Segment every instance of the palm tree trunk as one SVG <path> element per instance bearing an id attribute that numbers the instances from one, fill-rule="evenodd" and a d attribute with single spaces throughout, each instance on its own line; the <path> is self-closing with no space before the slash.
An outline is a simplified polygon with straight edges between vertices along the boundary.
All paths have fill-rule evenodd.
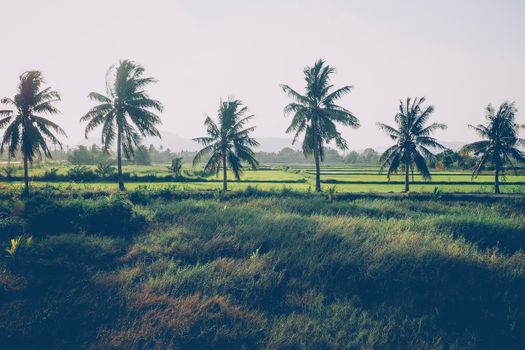
<path id="1" fill-rule="evenodd" d="M 226 191 L 227 191 L 227 175 L 226 160 L 226 156 L 224 152 L 222 156 L 223 168 L 223 190 Z"/>
<path id="2" fill-rule="evenodd" d="M 320 175 L 320 165 L 319 152 L 316 147 L 316 151 L 314 151 L 314 156 L 316 171 L 316 176 L 315 191 L 317 192 L 321 192 Z"/>
<path id="3" fill-rule="evenodd" d="M 117 158 L 118 178 L 118 182 L 119 190 L 124 192 L 125 188 L 123 181 L 122 172 L 122 144 L 120 128 L 119 127 L 117 138 Z"/>
<path id="4" fill-rule="evenodd" d="M 404 192 L 408 193 L 409 191 L 409 179 L 410 181 L 409 174 L 409 163 L 407 162 L 405 162 L 405 188 Z"/>
<path id="5" fill-rule="evenodd" d="M 24 192 L 26 195 L 29 194 L 28 175 L 28 159 L 26 154 L 23 155 L 24 169 L 24 179 L 25 187 Z"/>
<path id="6" fill-rule="evenodd" d="M 498 194 L 500 193 L 499 180 L 499 168 L 500 167 L 496 166 L 495 173 L 495 193 Z"/>

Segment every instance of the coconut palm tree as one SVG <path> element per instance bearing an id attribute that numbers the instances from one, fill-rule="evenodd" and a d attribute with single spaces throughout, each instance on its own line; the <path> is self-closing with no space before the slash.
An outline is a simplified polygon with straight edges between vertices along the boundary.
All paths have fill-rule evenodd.
<path id="1" fill-rule="evenodd" d="M 254 169 L 259 166 L 251 147 L 258 146 L 258 142 L 249 135 L 254 131 L 255 127 L 250 127 L 244 128 L 245 124 L 255 115 L 247 115 L 249 109 L 239 100 L 231 98 L 226 101 L 221 100 L 218 112 L 218 123 L 216 123 L 207 115 L 204 124 L 207 128 L 207 136 L 192 139 L 204 146 L 195 156 L 193 162 L 194 166 L 200 162 L 205 156 L 209 156 L 204 167 L 204 171 L 219 173 L 221 168 L 223 172 L 223 190 L 227 191 L 227 167 L 230 167 L 236 179 L 240 181 L 240 176 L 244 167 L 242 161 L 246 162 Z"/>
<path id="2" fill-rule="evenodd" d="M 427 126 L 430 117 L 434 110 L 433 106 L 424 107 L 421 105 L 425 102 L 424 98 L 415 98 L 412 102 L 411 98 L 407 98 L 405 103 L 401 100 L 399 110 L 395 117 L 397 128 L 381 123 L 377 123 L 378 127 L 386 132 L 390 138 L 396 142 L 396 144 L 387 149 L 382 155 L 380 159 L 381 164 L 380 173 L 386 167 L 388 167 L 387 177 L 390 181 L 391 174 L 397 172 L 399 167 L 403 167 L 405 174 L 405 192 L 409 192 L 409 172 L 414 172 L 414 166 L 420 173 L 424 179 L 429 180 L 431 177 L 426 161 L 435 157 L 430 149 L 446 149 L 446 147 L 438 143 L 435 138 L 431 136 L 434 131 L 446 129 L 446 124 L 434 123 Z"/>
<path id="3" fill-rule="evenodd" d="M 300 94 L 287 85 L 281 85 L 283 90 L 293 101 L 284 108 L 284 113 L 293 115 L 292 121 L 286 132 L 295 134 L 293 141 L 294 144 L 304 132 L 304 137 L 302 146 L 304 155 L 308 157 L 313 155 L 316 169 L 316 191 L 321 191 L 320 178 L 320 164 L 324 159 L 325 145 L 334 140 L 339 149 L 344 150 L 348 148 L 346 141 L 337 129 L 336 124 L 358 128 L 360 122 L 350 111 L 336 104 L 337 100 L 351 91 L 352 86 L 346 86 L 333 90 L 333 86 L 330 82 L 330 77 L 336 69 L 326 64 L 324 60 L 320 59 L 311 67 L 304 67 L 304 73 L 306 82 L 305 95 Z"/>
<path id="4" fill-rule="evenodd" d="M 173 159 L 170 166 L 168 166 L 168 168 L 173 174 L 175 178 L 175 179 L 179 179 L 181 176 L 181 171 L 183 164 L 183 157 L 177 157 Z"/>
<path id="5" fill-rule="evenodd" d="M 109 152 L 116 136 L 117 148 L 117 167 L 119 190 L 125 190 L 122 175 L 122 151 L 127 159 L 131 159 L 134 153 L 134 148 L 140 144 L 141 136 L 156 136 L 160 138 L 160 134 L 155 125 L 162 123 L 155 111 L 162 112 L 163 106 L 160 102 L 149 97 L 144 89 L 149 85 L 157 81 L 153 78 L 144 76 L 144 67 L 127 60 L 121 60 L 117 66 L 111 66 L 108 70 L 106 77 L 106 84 L 107 96 L 93 91 L 88 95 L 90 99 L 99 103 L 80 119 L 87 124 L 84 137 L 88 138 L 88 133 L 99 126 L 102 126 L 102 140 L 104 152 Z"/>
<path id="6" fill-rule="evenodd" d="M 495 193 L 500 193 L 500 175 L 505 176 L 505 165 L 508 164 L 514 169 L 513 160 L 525 162 L 525 153 L 518 148 L 525 146 L 525 139 L 519 138 L 519 128 L 525 128 L 525 125 L 519 125 L 514 121 L 517 110 L 513 102 L 506 101 L 497 110 L 491 105 L 486 106 L 486 115 L 487 123 L 484 125 L 480 124 L 476 126 L 470 125 L 483 140 L 472 143 L 464 146 L 461 151 L 468 154 L 472 153 L 478 157 L 476 164 L 473 170 L 473 177 L 477 176 L 488 164 L 493 165 L 495 172 Z"/>
<path id="7" fill-rule="evenodd" d="M 35 157 L 43 156 L 51 159 L 52 155 L 47 143 L 51 141 L 54 145 L 62 146 L 57 136 L 65 136 L 63 129 L 55 123 L 44 117 L 44 115 L 53 115 L 61 113 L 55 106 L 56 102 L 60 101 L 60 94 L 49 87 L 44 89 L 45 81 L 40 71 L 27 71 L 21 75 L 17 94 L 12 98 L 2 98 L 1 103 L 14 107 L 14 111 L 8 110 L 0 111 L 0 128 L 7 126 L 0 147 L 2 153 L 6 147 L 10 157 L 14 157 L 19 149 L 23 157 L 24 171 L 25 194 L 29 193 L 28 176 L 28 163 L 32 163 Z"/>

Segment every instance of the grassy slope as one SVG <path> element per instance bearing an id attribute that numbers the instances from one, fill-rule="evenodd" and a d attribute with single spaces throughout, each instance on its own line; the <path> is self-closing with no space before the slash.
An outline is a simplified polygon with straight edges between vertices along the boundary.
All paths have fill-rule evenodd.
<path id="1" fill-rule="evenodd" d="M 329 203 L 321 196 L 299 197 L 239 198 L 226 201 L 204 200 L 165 201 L 144 196 L 132 196 L 136 204 L 118 197 L 93 200 L 73 199 L 54 200 L 43 196 L 24 204 L 18 200 L 4 199 L 0 206 L 3 216 L 22 217 L 37 240 L 31 249 L 23 252 L 15 259 L 1 259 L 0 271 L 0 343 L 16 348 L 39 341 L 62 348 L 162 348 L 191 349 L 214 348 L 320 349 L 391 348 L 433 349 L 518 348 L 525 344 L 525 248 L 524 201 L 502 200 L 488 203 L 369 199 Z"/>

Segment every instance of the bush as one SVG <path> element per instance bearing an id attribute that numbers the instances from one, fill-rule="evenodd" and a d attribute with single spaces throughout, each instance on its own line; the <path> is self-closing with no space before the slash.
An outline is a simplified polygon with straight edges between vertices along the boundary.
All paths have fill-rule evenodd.
<path id="1" fill-rule="evenodd" d="M 133 234 L 142 230 L 152 217 L 151 213 L 144 209 L 137 208 L 126 196 L 116 195 L 89 201 L 81 199 L 71 199 L 57 200 L 41 195 L 34 197 L 27 201 L 24 216 L 27 221 L 27 230 L 32 233 L 39 234 L 49 234 L 67 232 L 75 232 L 83 231 L 87 233 L 112 234 L 120 235 Z"/>

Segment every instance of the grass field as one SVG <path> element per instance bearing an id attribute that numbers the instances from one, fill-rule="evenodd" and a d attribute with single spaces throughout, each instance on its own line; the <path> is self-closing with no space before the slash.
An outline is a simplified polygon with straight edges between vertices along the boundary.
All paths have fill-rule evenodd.
<path id="1" fill-rule="evenodd" d="M 43 345 L 57 349 L 459 349 L 521 349 L 525 344 L 525 202 L 521 199 L 494 199 L 482 202 L 451 200 L 365 197 L 360 199 L 328 201 L 324 195 L 273 193 L 262 197 L 256 192 L 234 192 L 222 199 L 197 199 L 196 192 L 185 199 L 163 199 L 146 190 L 119 195 L 82 198 L 82 191 L 53 192 L 42 188 L 25 201 L 4 191 L 0 196 L 0 235 L 3 252 L 9 238 L 24 232 L 32 234 L 33 244 L 21 249 L 12 257 L 0 257 L 0 342 L 2 349 L 41 349 Z"/>
<path id="2" fill-rule="evenodd" d="M 370 166 L 323 166 L 321 174 L 321 180 L 325 189 L 334 185 L 337 192 L 376 193 L 401 192 L 404 188 L 402 175 L 393 175 L 389 182 L 385 174 L 379 174 L 379 168 Z M 235 181 L 232 173 L 228 174 L 230 180 L 229 189 L 237 191 L 252 187 L 261 190 L 272 190 L 276 191 L 284 189 L 304 192 L 313 190 L 315 181 L 315 172 L 312 166 L 301 165 L 287 167 L 277 166 L 264 166 L 258 170 L 246 170 L 243 174 L 240 182 Z M 220 176 L 197 177 L 187 176 L 184 182 L 176 182 L 169 179 L 170 173 L 165 165 L 141 166 L 132 165 L 124 167 L 124 174 L 131 174 L 136 177 L 127 183 L 127 188 L 134 189 L 139 187 L 158 188 L 169 188 L 186 191 L 197 190 L 216 190 L 222 188 Z M 412 192 L 434 192 L 437 188 L 440 192 L 449 193 L 491 193 L 494 189 L 493 182 L 495 177 L 488 171 L 473 179 L 469 171 L 434 171 L 432 181 L 425 181 L 416 173 L 413 178 L 415 182 L 411 187 Z M 58 168 L 58 175 L 67 175 L 68 167 L 50 164 L 30 171 L 33 186 L 44 186 L 49 184 L 61 188 L 75 188 L 97 190 L 109 190 L 116 187 L 114 181 L 76 181 L 42 181 L 38 178 L 43 175 L 51 168 Z M 510 173 L 502 184 L 502 193 L 525 194 L 525 175 Z M 13 187 L 22 187 L 22 181 L 8 181 L 2 180 L 0 186 Z M 187 164 L 184 169 L 187 173 L 192 174 L 192 170 Z M 22 169 L 17 169 L 14 175 L 20 177 L 22 173 Z M 151 176 L 147 181 L 140 181 L 141 176 Z M 151 181 L 156 178 L 160 180 Z"/>
<path id="3" fill-rule="evenodd" d="M 385 174 L 379 174 L 379 168 L 370 166 L 338 166 L 323 166 L 321 174 L 321 178 L 324 188 L 335 186 L 338 192 L 353 192 L 372 193 L 401 192 L 403 188 L 403 175 L 393 175 L 389 181 Z M 243 174 L 240 182 L 235 181 L 232 173 L 228 174 L 230 180 L 229 188 L 233 190 L 243 190 L 249 187 L 254 187 L 261 190 L 280 190 L 284 188 L 297 191 L 310 191 L 314 188 L 315 172 L 312 166 L 302 165 L 285 166 L 264 166 L 257 170 L 246 170 Z M 124 166 L 124 173 L 134 176 L 128 182 L 127 187 L 131 189 L 146 186 L 150 188 L 172 188 L 180 190 L 216 190 L 222 187 L 222 176 L 195 176 L 192 169 L 187 165 L 184 169 L 186 174 L 183 182 L 176 182 L 171 179 L 169 171 L 165 165 L 144 166 Z M 420 176 L 415 174 L 413 179 L 415 183 L 410 187 L 413 192 L 434 192 L 437 188 L 440 192 L 451 193 L 488 193 L 493 192 L 493 175 L 488 171 L 473 179 L 471 173 L 464 171 L 434 171 L 432 181 L 426 181 Z M 109 189 L 115 188 L 114 181 L 103 180 L 91 181 L 65 181 L 61 180 L 45 181 L 40 179 L 49 169 L 56 168 L 58 175 L 67 176 L 69 167 L 48 164 L 39 168 L 31 169 L 30 174 L 33 186 L 43 186 L 47 184 L 51 184 L 60 188 L 70 188 Z M 502 185 L 502 193 L 525 194 L 525 175 L 521 173 L 517 174 L 509 173 Z M 21 187 L 22 168 L 17 168 L 13 176 L 18 178 L 12 181 L 0 180 L 0 185 L 10 187 Z M 94 170 L 94 166 L 86 168 Z M 149 177 L 142 181 L 141 177 Z"/>

